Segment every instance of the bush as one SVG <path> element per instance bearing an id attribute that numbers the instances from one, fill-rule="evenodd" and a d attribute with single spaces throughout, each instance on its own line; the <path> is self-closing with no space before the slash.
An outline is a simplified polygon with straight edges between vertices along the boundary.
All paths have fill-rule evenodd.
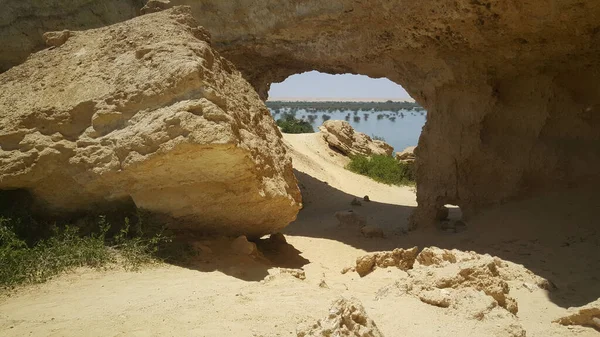
<path id="1" fill-rule="evenodd" d="M 100 217 L 95 232 L 81 237 L 79 228 L 73 226 L 51 227 L 51 232 L 48 237 L 29 243 L 21 236 L 17 235 L 17 229 L 22 226 L 22 220 L 18 218 L 14 219 L 0 217 L 0 287 L 12 287 L 20 284 L 44 282 L 54 276 L 62 272 L 85 266 L 96 268 L 119 262 L 129 269 L 137 269 L 141 264 L 154 261 L 160 244 L 170 242 L 170 238 L 165 237 L 161 231 L 150 235 L 145 235 L 142 230 L 141 217 L 136 225 L 139 229 L 137 235 L 130 228 L 129 220 L 125 217 L 125 224 L 113 237 L 107 237 L 111 227 L 107 222 L 104 217 Z"/>
<path id="2" fill-rule="evenodd" d="M 314 133 L 314 130 L 311 124 L 308 122 L 297 119 L 291 114 L 287 114 L 281 119 L 277 120 L 276 124 L 280 127 L 283 133 L 290 133 L 294 134 L 307 133 Z"/>
<path id="3" fill-rule="evenodd" d="M 351 162 L 345 167 L 349 170 L 356 173 L 370 177 L 376 181 L 390 185 L 414 185 L 415 181 L 413 168 L 413 164 L 399 162 L 392 157 L 383 155 L 375 155 L 371 157 L 359 156 L 351 156 Z"/>

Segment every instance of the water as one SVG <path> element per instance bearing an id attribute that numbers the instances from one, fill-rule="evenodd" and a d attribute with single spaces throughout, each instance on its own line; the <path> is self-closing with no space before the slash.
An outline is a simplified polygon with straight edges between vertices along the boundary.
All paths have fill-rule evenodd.
<path id="1" fill-rule="evenodd" d="M 353 128 L 370 136 L 383 137 L 385 142 L 394 147 L 394 151 L 401 151 L 405 148 L 411 146 L 416 146 L 421 132 L 426 120 L 426 111 L 402 110 L 398 112 L 386 111 L 359 111 L 355 113 L 354 111 L 337 111 L 333 112 L 323 111 L 308 111 L 301 109 L 296 111 L 295 117 L 310 122 L 316 132 L 324 121 L 323 116 L 330 116 L 332 120 L 347 120 Z M 283 111 L 278 114 L 271 110 L 271 113 L 275 120 L 282 118 L 284 114 L 290 111 L 289 108 L 287 111 Z"/>

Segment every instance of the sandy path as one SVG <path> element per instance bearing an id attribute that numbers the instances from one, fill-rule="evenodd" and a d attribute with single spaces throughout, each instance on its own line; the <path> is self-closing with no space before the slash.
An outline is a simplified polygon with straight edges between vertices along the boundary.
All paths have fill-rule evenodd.
<path id="1" fill-rule="evenodd" d="M 327 149 L 316 135 L 285 135 L 286 141 L 293 149 L 292 154 L 305 201 L 305 207 L 285 232 L 290 247 L 285 251 L 263 252 L 274 263 L 268 264 L 245 257 L 230 256 L 221 248 L 226 246 L 216 241 L 214 254 L 202 254 L 192 266 L 184 267 L 161 265 L 136 272 L 79 270 L 42 285 L 27 287 L 0 297 L 0 336 L 294 336 L 297 323 L 310 322 L 326 315 L 330 303 L 340 295 L 357 297 L 386 336 L 509 336 L 507 330 L 493 321 L 480 321 L 452 315 L 445 309 L 424 304 L 414 297 L 380 291 L 406 278 L 406 273 L 395 269 L 380 269 L 362 279 L 355 273 L 340 274 L 341 268 L 352 265 L 356 257 L 366 252 L 418 245 L 460 249 L 492 254 L 524 266 L 553 282 L 559 289 L 550 292 L 540 289 L 530 291 L 517 282 L 511 283 L 511 293 L 519 302 L 518 321 L 527 332 L 527 337 L 568 336 L 599 336 L 594 329 L 579 327 L 565 327 L 549 322 L 565 312 L 567 307 L 583 305 L 600 297 L 600 236 L 595 215 L 600 214 L 600 198 L 592 191 L 568 191 L 539 199 L 504 205 L 479 216 L 470 223 L 467 231 L 453 235 L 433 228 L 423 228 L 405 235 L 406 218 L 416 203 L 412 189 L 382 185 L 342 169 L 344 160 Z M 353 208 L 386 230 L 386 239 L 365 239 L 355 230 L 339 228 L 333 215 L 335 211 L 350 208 L 352 197 L 366 194 L 374 201 Z M 264 278 L 277 269 L 273 265 L 305 269 L 306 281 L 287 275 Z"/>

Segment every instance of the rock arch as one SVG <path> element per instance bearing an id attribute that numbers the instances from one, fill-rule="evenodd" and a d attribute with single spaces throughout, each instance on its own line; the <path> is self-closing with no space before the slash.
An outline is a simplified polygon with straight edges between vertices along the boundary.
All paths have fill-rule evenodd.
<path id="1" fill-rule="evenodd" d="M 151 0 L 141 12 L 148 12 L 175 5 L 190 5 L 198 21 L 211 32 L 214 46 L 238 67 L 264 99 L 271 83 L 303 71 L 314 70 L 331 73 L 354 73 L 387 78 L 400 84 L 430 112 L 417 149 L 418 209 L 413 219 L 415 223 L 432 221 L 436 208 L 448 203 L 459 205 L 466 216 L 488 205 L 565 186 L 598 182 L 600 173 L 600 58 L 600 2 L 592 0 L 464 0 L 444 1 L 340 0 L 328 1 L 306 0 L 291 1 L 267 0 Z M 76 10 L 63 15 L 80 15 Z"/>

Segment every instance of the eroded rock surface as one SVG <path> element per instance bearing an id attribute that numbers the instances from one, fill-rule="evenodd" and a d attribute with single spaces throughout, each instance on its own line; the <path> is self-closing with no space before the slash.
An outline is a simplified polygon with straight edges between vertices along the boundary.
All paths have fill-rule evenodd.
<path id="1" fill-rule="evenodd" d="M 258 236 L 282 228 L 295 218 L 300 206 L 300 194 L 278 130 L 263 103 L 234 66 L 211 48 L 208 33 L 193 19 L 189 8 L 178 7 L 159 13 L 146 15 L 120 24 L 94 30 L 69 33 L 67 39 L 53 48 L 32 55 L 27 62 L 0 75 L 0 189 L 27 189 L 34 195 L 38 209 L 57 214 L 93 209 L 97 205 L 131 198 L 138 207 L 175 218 L 182 227 L 234 235 Z"/>
<path id="2" fill-rule="evenodd" d="M 344 298 L 340 298 L 333 303 L 331 308 L 327 317 L 318 321 L 314 325 L 300 326 L 297 330 L 297 337 L 326 337 L 330 336 L 365 337 L 384 337 L 372 319 L 368 317 L 364 308 L 358 299 L 353 298 L 349 300 Z"/>
<path id="3" fill-rule="evenodd" d="M 416 152 L 416 168 L 418 208 L 412 219 L 414 224 L 432 222 L 440 206 L 451 204 L 460 206 L 466 219 L 483 207 L 500 202 L 564 187 L 600 182 L 600 61 L 597 56 L 600 52 L 600 2 L 593 0 L 549 2 L 544 0 L 509 2 L 501 0 L 436 2 L 428 1 L 303 1 L 241 0 L 234 3 L 217 0 L 170 0 L 170 4 L 190 4 L 204 26 L 212 32 L 218 49 L 241 70 L 262 97 L 266 98 L 271 83 L 281 81 L 290 75 L 312 70 L 334 73 L 354 73 L 387 78 L 402 85 L 429 112 Z"/>
<path id="4" fill-rule="evenodd" d="M 378 252 L 368 254 L 357 258 L 355 270 L 362 277 L 366 276 L 376 268 L 380 268 L 395 267 L 405 271 L 412 268 L 418 253 L 418 247 L 414 247 L 409 249 L 405 249 L 397 248 L 392 251 Z"/>
<path id="5" fill-rule="evenodd" d="M 597 56 L 600 51 L 600 2 L 593 0 L 548 2 L 543 0 L 506 1 L 500 0 L 436 2 L 430 1 L 397 2 L 392 0 L 372 1 L 336 0 L 331 1 L 217 0 L 150 0 L 146 12 L 183 4 L 190 5 L 195 16 L 212 34 L 217 49 L 237 66 L 263 99 L 267 97 L 270 84 L 304 71 L 317 70 L 330 73 L 357 73 L 377 78 L 385 77 L 403 86 L 429 113 L 416 151 L 418 207 L 412 219 L 414 224 L 433 222 L 438 209 L 445 204 L 459 205 L 466 219 L 482 207 L 551 189 L 599 182 L 600 152 L 600 62 Z M 0 14 L 1 70 L 23 59 L 30 51 L 41 47 L 43 30 L 80 29 L 130 17 L 141 4 L 137 1 L 107 1 L 75 0 L 68 3 L 11 0 Z"/>
<path id="6" fill-rule="evenodd" d="M 600 331 L 600 299 L 581 307 L 573 308 L 569 308 L 569 314 L 563 317 L 557 319 L 553 321 L 563 325 L 578 325 L 596 328 L 596 329 Z"/>
<path id="7" fill-rule="evenodd" d="M 339 120 L 327 120 L 319 128 L 324 139 L 330 146 L 345 155 L 363 155 L 367 156 L 374 155 L 382 155 L 391 156 L 393 151 L 393 147 L 386 143 L 380 140 L 373 140 L 367 135 L 363 133 L 355 131 L 348 122 Z"/>

